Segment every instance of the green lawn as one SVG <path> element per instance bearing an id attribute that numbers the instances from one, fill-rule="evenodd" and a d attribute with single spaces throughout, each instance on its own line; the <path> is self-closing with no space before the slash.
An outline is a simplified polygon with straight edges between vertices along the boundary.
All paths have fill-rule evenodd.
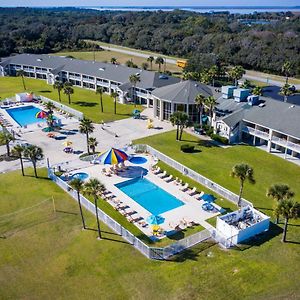
<path id="1" fill-rule="evenodd" d="M 119 240 L 117 236 L 105 227 L 104 240 L 98 242 L 96 232 L 91 230 L 82 231 L 80 217 L 77 203 L 49 180 L 30 177 L 23 178 L 19 171 L 0 175 L 0 216 L 34 205 L 47 198 L 54 197 L 57 211 L 55 215 L 51 210 L 51 201 L 46 207 L 41 219 L 27 211 L 23 216 L 23 224 L 18 221 L 19 229 L 5 239 L 0 239 L 0 299 L 163 299 L 296 299 L 300 292 L 300 288 L 297 279 L 300 275 L 298 264 L 300 258 L 299 245 L 290 243 L 282 244 L 279 236 L 265 236 L 266 240 L 261 245 L 257 244 L 242 251 L 237 250 L 225 251 L 208 243 L 203 243 L 168 262 L 152 261 L 147 259 L 131 246 Z M 95 228 L 95 218 L 85 211 L 88 226 Z M 1 223 L 0 230 L 3 235 L 3 228 L 12 230 L 13 224 L 3 223 L 4 218 L 0 217 Z M 45 171 L 38 170 L 45 177 Z"/>
<path id="2" fill-rule="evenodd" d="M 117 115 L 114 114 L 114 105 L 113 100 L 108 94 L 103 94 L 104 113 L 100 113 L 100 104 L 99 95 L 96 95 L 94 91 L 74 87 L 74 93 L 71 97 L 72 104 L 69 106 L 84 113 L 85 116 L 91 119 L 95 122 L 101 122 L 102 120 L 106 122 L 116 120 L 127 118 L 132 115 L 131 114 L 134 108 L 135 109 L 133 105 L 129 105 L 117 104 Z M 25 82 L 27 91 L 32 91 L 38 95 L 42 95 L 51 99 L 58 101 L 58 95 L 57 90 L 54 90 L 52 86 L 47 84 L 45 80 L 40 80 L 25 78 Z M 21 77 L 0 77 L 0 97 L 3 99 L 7 97 L 11 97 L 20 92 L 24 92 Z M 62 103 L 68 105 L 68 101 L 67 96 L 62 93 Z M 142 107 L 138 105 L 137 109 L 142 109 Z"/>

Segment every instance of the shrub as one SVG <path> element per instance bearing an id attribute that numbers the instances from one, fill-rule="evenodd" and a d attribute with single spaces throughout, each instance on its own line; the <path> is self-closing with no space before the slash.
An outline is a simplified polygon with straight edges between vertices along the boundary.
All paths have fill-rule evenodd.
<path id="1" fill-rule="evenodd" d="M 181 151 L 187 153 L 193 153 L 194 151 L 194 146 L 192 145 L 187 144 L 183 144 L 182 146 L 181 144 Z"/>
<path id="2" fill-rule="evenodd" d="M 211 135 L 210 137 L 214 140 L 227 145 L 228 143 L 228 139 L 217 134 L 211 134 Z"/>

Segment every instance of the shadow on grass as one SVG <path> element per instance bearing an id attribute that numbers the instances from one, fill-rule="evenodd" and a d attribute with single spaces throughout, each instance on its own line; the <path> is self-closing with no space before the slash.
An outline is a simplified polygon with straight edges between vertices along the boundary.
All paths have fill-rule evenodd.
<path id="1" fill-rule="evenodd" d="M 51 93 L 53 91 L 47 90 L 40 90 L 39 93 Z"/>
<path id="2" fill-rule="evenodd" d="M 83 107 L 93 107 L 99 104 L 96 102 L 87 102 L 81 101 L 77 101 L 72 103 Z"/>
<path id="3" fill-rule="evenodd" d="M 249 239 L 244 241 L 232 249 L 238 250 L 242 251 L 247 250 L 254 246 L 259 246 L 268 241 L 281 234 L 282 234 L 283 230 L 282 228 L 275 224 L 271 222 L 270 221 L 270 226 L 268 231 L 260 234 Z"/>
<path id="4" fill-rule="evenodd" d="M 108 232 L 108 231 L 101 230 L 101 235 L 102 235 L 101 239 L 103 240 L 114 241 L 112 242 L 117 242 L 130 245 L 131 244 L 126 241 L 124 241 L 120 235 L 116 233 L 112 232 Z M 119 237 L 119 239 L 115 238 L 103 237 L 103 235 L 104 233 L 109 235 L 113 235 Z M 98 232 L 98 230 L 94 228 L 86 227 L 86 230 L 95 231 L 93 232 Z"/>
<path id="5" fill-rule="evenodd" d="M 26 174 L 25 173 L 25 177 L 29 177 L 43 180 L 47 180 L 51 181 L 51 179 L 47 177 L 41 176 L 37 175 L 39 176 L 37 177 L 36 178 L 34 174 L 28 174 L 30 175 Z"/>
<path id="6" fill-rule="evenodd" d="M 216 143 L 211 141 L 205 140 L 200 140 L 199 142 L 198 140 L 198 145 L 202 147 L 209 148 L 215 147 L 219 147 Z"/>
<path id="7" fill-rule="evenodd" d="M 76 212 L 71 212 L 60 210 L 56 210 L 57 213 L 60 213 L 74 215 L 78 215 L 78 213 Z"/>
<path id="8" fill-rule="evenodd" d="M 197 261 L 198 259 L 199 254 L 204 251 L 215 245 L 217 243 L 214 241 L 209 239 L 209 240 L 204 241 L 188 249 L 184 250 L 181 252 L 168 259 L 167 260 L 167 261 L 172 262 L 185 262 L 186 260 L 190 260 Z"/>

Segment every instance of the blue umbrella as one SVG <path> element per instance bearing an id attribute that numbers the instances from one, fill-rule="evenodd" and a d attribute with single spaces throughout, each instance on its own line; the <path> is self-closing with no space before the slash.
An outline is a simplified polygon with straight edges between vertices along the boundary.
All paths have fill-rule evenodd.
<path id="1" fill-rule="evenodd" d="M 203 200 L 207 202 L 215 202 L 213 201 L 217 198 L 211 194 L 205 194 L 200 198 Z"/>
<path id="2" fill-rule="evenodd" d="M 150 216 L 145 220 L 150 224 L 153 225 L 158 225 L 164 223 L 165 220 L 166 219 L 158 215 L 152 215 Z"/>

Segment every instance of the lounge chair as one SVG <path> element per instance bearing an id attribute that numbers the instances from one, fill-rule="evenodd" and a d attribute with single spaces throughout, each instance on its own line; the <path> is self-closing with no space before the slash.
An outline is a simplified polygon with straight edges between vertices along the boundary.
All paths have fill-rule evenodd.
<path id="1" fill-rule="evenodd" d="M 139 221 L 138 223 L 141 227 L 146 228 L 144 227 L 148 227 L 148 223 L 147 223 L 144 221 Z"/>
<path id="2" fill-rule="evenodd" d="M 158 177 L 163 178 L 167 176 L 168 175 L 166 171 L 165 171 L 162 173 L 158 174 Z"/>
<path id="3" fill-rule="evenodd" d="M 195 187 L 192 189 L 187 191 L 187 194 L 191 196 L 195 195 L 197 192 L 196 188 Z"/>
<path id="4" fill-rule="evenodd" d="M 156 175 L 159 174 L 161 172 L 161 168 L 159 167 L 158 167 L 152 172 Z"/>
<path id="5" fill-rule="evenodd" d="M 174 181 L 173 176 L 174 175 L 170 175 L 170 176 L 164 178 L 163 180 L 167 182 L 171 182 L 173 179 Z"/>
<path id="6" fill-rule="evenodd" d="M 184 192 L 185 191 L 187 190 L 189 186 L 187 182 L 186 184 L 180 187 L 179 189 Z"/>

